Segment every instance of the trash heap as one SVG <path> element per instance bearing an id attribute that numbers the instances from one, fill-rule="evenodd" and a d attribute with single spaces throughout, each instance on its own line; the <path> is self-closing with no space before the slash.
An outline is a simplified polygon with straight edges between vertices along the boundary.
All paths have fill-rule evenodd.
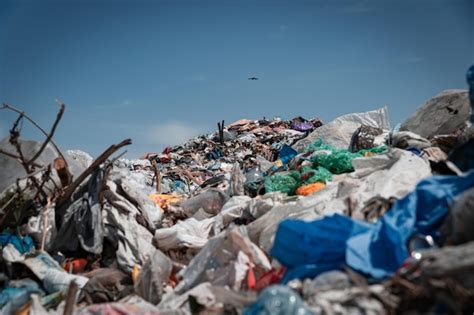
<path id="1" fill-rule="evenodd" d="M 47 138 L 43 143 L 20 138 L 22 120 L 34 122 L 28 115 L 5 103 L 1 109 L 19 112 L 8 137 L 0 141 L 0 283 L 0 308 L 3 314 L 311 314 L 462 313 L 473 313 L 474 307 L 474 233 L 470 227 L 474 224 L 474 170 L 472 112 L 474 101 L 474 67 L 467 76 L 471 91 L 449 90 L 436 96 L 417 109 L 404 123 L 391 129 L 386 107 L 367 112 L 344 115 L 326 124 L 319 119 L 240 120 L 226 126 L 223 120 L 215 133 L 194 138 L 181 145 L 167 148 L 162 153 L 148 153 L 140 159 L 130 160 L 114 154 L 132 142 L 128 139 L 111 146 L 95 159 L 80 150 L 62 152 L 53 141 L 53 135 L 65 108 L 62 104 L 50 133 L 40 129 Z"/>

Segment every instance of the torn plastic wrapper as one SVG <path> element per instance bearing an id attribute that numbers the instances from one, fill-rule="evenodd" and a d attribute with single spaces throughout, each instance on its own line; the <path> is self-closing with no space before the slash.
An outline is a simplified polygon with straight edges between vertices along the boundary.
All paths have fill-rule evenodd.
<path id="1" fill-rule="evenodd" d="M 90 279 L 83 288 L 83 292 L 84 300 L 89 303 L 103 303 L 115 301 L 120 298 L 122 298 L 132 293 L 133 289 L 132 280 L 129 275 L 115 268 L 98 268 L 83 275 L 86 276 Z"/>
<path id="2" fill-rule="evenodd" d="M 182 201 L 179 205 L 184 211 L 187 215 L 192 215 L 202 208 L 206 212 L 215 215 L 222 209 L 222 207 L 229 198 L 227 194 L 217 189 L 210 189 L 202 193 L 189 199 Z"/>
<path id="3" fill-rule="evenodd" d="M 253 292 L 237 292 L 226 287 L 213 285 L 208 282 L 204 282 L 191 289 L 179 295 L 172 293 L 164 297 L 158 307 L 163 314 L 171 313 L 179 310 L 185 314 L 194 314 L 208 310 L 212 310 L 218 313 L 226 314 L 237 311 L 239 313 L 247 306 L 248 306 L 256 300 L 256 294 Z"/>
<path id="4" fill-rule="evenodd" d="M 43 282 L 43 286 L 47 292 L 52 293 L 60 291 L 66 294 L 69 287 L 70 281 L 75 281 L 80 290 L 85 286 L 89 279 L 83 276 L 77 275 L 69 274 L 63 269 L 60 266 L 47 252 L 39 252 L 39 253 L 31 257 L 26 258 L 23 262 L 19 262 L 27 267 L 37 276 L 39 280 Z M 78 295 L 79 295 L 80 291 L 79 289 Z"/>
<path id="5" fill-rule="evenodd" d="M 147 260 L 141 269 L 139 276 L 135 285 L 135 292 L 147 301 L 155 305 L 159 303 L 163 294 L 163 288 L 165 283 L 167 283 L 172 271 L 172 263 L 170 259 L 160 251 L 156 250 L 154 254 Z"/>
<path id="6" fill-rule="evenodd" d="M 233 196 L 229 201 L 225 203 L 221 211 L 218 215 L 213 218 L 213 225 L 214 235 L 216 235 L 229 226 L 229 224 L 235 220 L 243 217 L 245 213 L 249 206 L 249 204 L 253 199 L 247 196 Z"/>
<path id="7" fill-rule="evenodd" d="M 99 314 L 116 315 L 130 314 L 157 315 L 162 315 L 162 314 L 155 305 L 149 303 L 137 296 L 132 295 L 125 298 L 119 301 L 113 303 L 109 303 L 95 304 L 80 308 L 75 312 L 75 315 L 95 315 Z"/>
<path id="8" fill-rule="evenodd" d="M 154 241 L 157 247 L 165 251 L 172 249 L 176 249 L 185 247 L 188 248 L 202 248 L 206 243 L 214 223 L 214 219 L 197 220 L 193 218 L 190 218 L 183 221 L 178 221 L 173 227 L 157 229 L 155 233 Z"/>
<path id="9" fill-rule="evenodd" d="M 271 269 L 270 263 L 265 254 L 236 228 L 234 228 L 209 240 L 205 246 L 191 261 L 187 267 L 179 274 L 182 279 L 176 288 L 176 292 L 181 293 L 190 289 L 199 283 L 208 281 L 209 282 L 234 287 L 236 280 L 236 273 L 241 265 L 236 261 L 240 252 L 246 256 L 251 264 L 257 269 L 263 272 Z"/>
<path id="10" fill-rule="evenodd" d="M 103 177 L 103 171 L 99 169 L 92 174 L 87 183 L 82 186 L 80 190 L 76 193 L 76 197 L 70 206 L 62 211 L 56 212 L 56 215 L 61 217 L 58 233 L 53 245 L 53 249 L 74 255 L 80 248 L 87 252 L 94 254 L 98 254 L 102 253 L 103 238 L 104 234 L 102 219 L 102 211 L 99 202 L 99 194 Z"/>
<path id="11" fill-rule="evenodd" d="M 55 240 L 57 233 L 55 217 L 55 206 L 54 204 L 49 207 L 43 208 L 37 216 L 32 216 L 28 221 L 26 229 L 26 233 L 30 235 L 34 239 L 36 243 L 41 245 L 44 238 L 44 249 L 49 250 Z M 44 230 L 46 226 L 46 235 L 44 235 Z"/>
<path id="12" fill-rule="evenodd" d="M 134 213 L 122 213 L 117 209 L 105 203 L 104 208 L 104 225 L 107 227 L 106 232 L 111 235 L 107 236 L 112 239 L 118 238 L 118 247 L 116 253 L 117 262 L 121 270 L 130 273 L 135 265 L 143 265 L 144 263 L 156 249 L 152 244 L 153 234 L 142 225 L 137 222 Z"/>
<path id="13" fill-rule="evenodd" d="M 43 295 L 44 293 L 37 283 L 33 279 L 25 278 L 27 279 L 9 281 L 7 285 L 0 290 L 0 309 L 2 310 L 2 314 L 15 314 L 18 309 L 19 309 L 29 301 L 32 294 L 39 294 Z"/>

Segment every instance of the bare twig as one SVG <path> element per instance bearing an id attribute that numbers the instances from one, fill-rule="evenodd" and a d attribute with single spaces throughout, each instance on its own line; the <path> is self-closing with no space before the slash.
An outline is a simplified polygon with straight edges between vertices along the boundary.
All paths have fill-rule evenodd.
<path id="1" fill-rule="evenodd" d="M 124 146 L 129 145 L 132 143 L 131 139 L 127 139 L 117 144 L 111 146 L 98 157 L 83 173 L 68 186 L 63 194 L 59 199 L 57 205 L 57 209 L 60 209 L 61 205 L 69 199 L 79 185 L 91 174 L 104 162 L 106 161 L 108 157 Z"/>
<path id="2" fill-rule="evenodd" d="M 50 166 L 48 165 L 49 166 L 44 166 L 38 165 L 39 168 L 40 166 L 40 168 L 21 178 L 19 178 L 19 180 L 23 180 L 29 178 L 38 174 L 42 172 L 47 170 Z"/>
<path id="3" fill-rule="evenodd" d="M 43 133 L 43 135 L 47 137 L 48 133 L 40 126 L 30 117 L 24 112 L 16 108 L 11 105 L 4 103 L 3 102 L 3 106 L 0 109 L 6 109 L 10 110 L 19 114 L 23 114 L 23 117 L 26 119 L 42 133 Z M 56 150 L 59 156 L 63 158 L 64 160 L 64 157 L 62 153 L 59 149 L 55 142 L 51 139 L 50 141 Z"/>
<path id="4" fill-rule="evenodd" d="M 20 143 L 18 140 L 20 135 L 20 133 L 18 129 L 18 126 L 22 120 L 25 114 L 21 113 L 17 119 L 14 123 L 11 130 L 10 131 L 10 136 L 9 140 L 10 144 L 14 146 L 16 148 L 20 161 L 20 162 L 24 168 L 26 173 L 29 174 L 31 173 L 30 167 L 23 154 Z M 46 195 L 39 185 L 35 177 L 30 177 L 30 179 L 33 184 L 37 190 L 42 196 L 44 198 L 46 198 Z"/>
<path id="5" fill-rule="evenodd" d="M 20 163 L 22 163 L 20 156 L 14 154 L 0 149 L 0 154 L 2 154 L 16 160 Z M 43 166 L 35 162 L 32 163 L 33 166 L 43 168 Z"/>
<path id="6" fill-rule="evenodd" d="M 18 130 L 18 126 L 21 121 L 24 118 L 23 114 L 20 114 L 17 119 L 14 123 L 10 131 L 10 136 L 9 140 L 10 144 L 14 146 L 16 150 L 22 165 L 23 165 L 27 174 L 29 173 L 29 168 L 25 158 L 21 149 L 21 146 L 18 140 L 20 135 L 20 133 Z"/>
<path id="7" fill-rule="evenodd" d="M 44 192 L 43 188 L 46 183 L 50 178 L 51 172 L 51 165 L 50 163 L 47 167 L 46 171 L 42 174 L 42 180 L 40 185 L 39 183 L 39 188 L 33 199 L 36 199 L 40 193 L 44 194 L 43 197 L 46 198 L 47 198 L 47 196 Z M 32 179 L 35 177 L 31 177 Z"/>
<path id="8" fill-rule="evenodd" d="M 47 233 L 49 223 L 48 220 L 48 213 L 50 208 L 52 204 L 52 199 L 50 198 L 48 198 L 46 206 L 44 207 L 42 216 L 43 220 L 43 227 L 41 243 L 41 251 L 44 251 Z"/>
<path id="9" fill-rule="evenodd" d="M 11 202 L 15 199 L 16 195 L 14 193 L 9 200 L 4 204 L 0 210 L 0 212 L 3 212 Z M 3 221 L 4 217 L 3 216 L 0 223 L 0 227 L 2 222 L 3 224 Z"/>
<path id="10" fill-rule="evenodd" d="M 153 159 L 151 163 L 155 174 L 156 186 L 156 191 L 158 194 L 161 193 L 161 176 L 160 171 L 157 165 L 157 163 L 155 159 Z"/>
<path id="11" fill-rule="evenodd" d="M 52 127 L 50 132 L 40 148 L 36 154 L 27 162 L 28 164 L 35 161 L 41 154 L 45 148 L 52 138 L 61 118 L 63 114 L 65 109 L 65 105 L 61 103 L 59 111 L 57 114 L 56 119 Z M 63 160 L 65 160 L 64 157 Z"/>
<path id="12" fill-rule="evenodd" d="M 124 151 L 117 156 L 115 157 L 111 160 L 110 159 L 110 163 L 109 161 L 108 164 L 113 165 L 113 163 L 125 155 L 128 151 L 126 150 Z"/>
<path id="13" fill-rule="evenodd" d="M 65 301 L 65 306 L 64 310 L 63 315 L 72 315 L 73 313 L 76 301 L 76 297 L 78 289 L 78 286 L 74 280 L 72 282 L 71 280 L 69 287 Z"/>

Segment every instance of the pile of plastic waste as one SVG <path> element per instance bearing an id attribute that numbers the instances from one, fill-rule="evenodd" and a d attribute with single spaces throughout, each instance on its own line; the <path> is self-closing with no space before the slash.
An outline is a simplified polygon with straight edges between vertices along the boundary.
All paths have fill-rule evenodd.
<path id="1" fill-rule="evenodd" d="M 326 124 L 316 118 L 241 120 L 227 125 L 222 121 L 214 133 L 197 137 L 179 145 L 132 160 L 113 155 L 131 142 L 127 140 L 112 146 L 95 159 L 80 150 L 62 152 L 53 141 L 53 134 L 64 110 L 63 105 L 44 142 L 25 140 L 20 135 L 22 121 L 33 119 L 6 103 L 2 109 L 19 112 L 8 137 L 0 141 L 0 310 L 4 314 L 311 314 L 462 313 L 474 312 L 474 220 L 474 145 L 473 141 L 474 67 L 468 73 L 469 91 L 455 90 L 444 91 L 421 106 L 403 123 L 391 129 L 387 107 L 367 112 L 343 115 Z"/>

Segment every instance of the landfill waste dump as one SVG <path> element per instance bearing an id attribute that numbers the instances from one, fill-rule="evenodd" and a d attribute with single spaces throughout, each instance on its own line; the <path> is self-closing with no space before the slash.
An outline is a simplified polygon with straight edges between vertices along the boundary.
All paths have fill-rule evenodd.
<path id="1" fill-rule="evenodd" d="M 347 114 L 327 123 L 317 118 L 239 120 L 230 124 L 219 122 L 216 132 L 196 137 L 182 144 L 146 154 L 139 159 L 125 159 L 122 150 L 131 143 L 130 138 L 112 145 L 96 158 L 80 150 L 61 151 L 54 141 L 54 134 L 66 107 L 61 103 L 55 122 L 47 132 L 27 114 L 6 103 L 0 109 L 19 113 L 7 137 L 0 141 L 0 308 L 2 314 L 158 314 L 236 314 L 255 315 L 278 314 L 317 314 L 474 313 L 474 307 L 474 115 L 474 65 L 468 72 L 469 90 L 446 90 L 420 106 L 403 124 L 391 129 L 387 107 L 361 113 Z M 21 123 L 32 123 L 45 137 L 43 143 L 21 138 Z"/>

